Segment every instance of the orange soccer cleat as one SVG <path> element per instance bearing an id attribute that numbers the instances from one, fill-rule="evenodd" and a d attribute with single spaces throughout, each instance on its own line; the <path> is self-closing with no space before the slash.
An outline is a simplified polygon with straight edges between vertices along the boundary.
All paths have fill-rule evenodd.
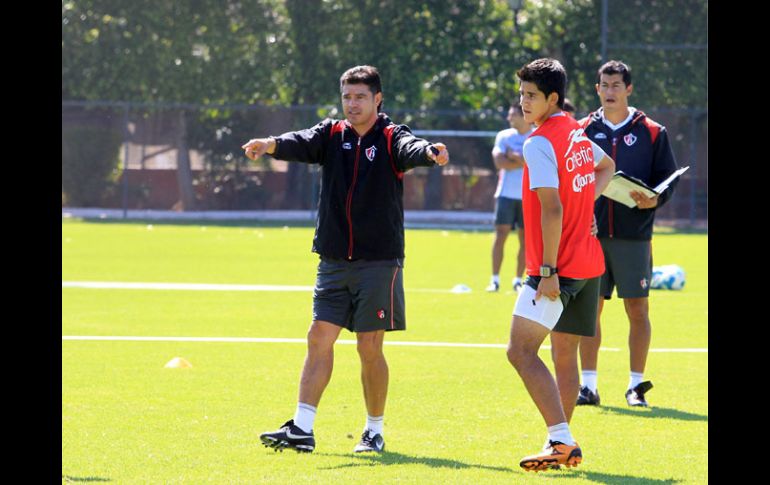
<path id="1" fill-rule="evenodd" d="M 582 452 L 578 444 L 570 446 L 558 441 L 549 441 L 548 445 L 540 453 L 524 457 L 520 462 L 520 466 L 528 471 L 539 471 L 551 469 L 558 469 L 561 464 L 567 467 L 574 467 L 582 462 Z"/>

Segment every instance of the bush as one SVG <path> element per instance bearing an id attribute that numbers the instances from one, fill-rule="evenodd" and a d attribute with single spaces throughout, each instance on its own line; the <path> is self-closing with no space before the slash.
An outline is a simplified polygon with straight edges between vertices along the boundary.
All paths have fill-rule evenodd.
<path id="1" fill-rule="evenodd" d="M 115 189 L 120 172 L 119 167 L 119 152 L 122 142 L 121 134 L 109 128 L 89 126 L 69 126 L 62 128 L 62 204 L 77 207 L 88 207 L 99 206 Z"/>

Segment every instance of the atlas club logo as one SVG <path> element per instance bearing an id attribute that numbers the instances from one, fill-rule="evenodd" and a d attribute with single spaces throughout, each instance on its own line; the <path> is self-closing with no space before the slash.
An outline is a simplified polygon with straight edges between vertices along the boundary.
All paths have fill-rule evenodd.
<path id="1" fill-rule="evenodd" d="M 377 317 L 380 319 L 384 319 L 385 317 L 385 310 L 383 309 L 381 309 L 377 311 Z"/>
<path id="2" fill-rule="evenodd" d="M 374 160 L 376 152 L 376 148 L 375 146 L 371 146 L 365 150 L 365 154 L 367 158 L 370 162 Z"/>

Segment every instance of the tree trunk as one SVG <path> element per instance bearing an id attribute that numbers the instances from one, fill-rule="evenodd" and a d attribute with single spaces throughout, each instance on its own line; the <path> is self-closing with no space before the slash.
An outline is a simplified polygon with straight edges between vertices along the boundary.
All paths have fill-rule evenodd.
<path id="1" fill-rule="evenodd" d="M 195 209 L 195 199 L 192 181 L 192 177 L 189 150 L 187 142 L 186 119 L 184 110 L 179 110 L 178 115 L 177 160 L 177 181 L 180 199 L 177 205 L 181 211 L 189 211 Z"/>

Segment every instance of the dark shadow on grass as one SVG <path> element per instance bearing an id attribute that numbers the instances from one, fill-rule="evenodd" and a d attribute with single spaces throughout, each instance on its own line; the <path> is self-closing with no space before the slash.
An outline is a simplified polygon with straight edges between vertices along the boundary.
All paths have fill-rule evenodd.
<path id="1" fill-rule="evenodd" d="M 62 475 L 62 479 L 68 482 L 107 482 L 111 481 L 111 479 L 99 477 L 75 477 L 66 475 Z"/>
<path id="2" fill-rule="evenodd" d="M 703 415 L 681 411 L 676 409 L 653 406 L 649 408 L 629 408 L 608 406 L 602 405 L 601 407 L 602 411 L 623 415 L 646 418 L 665 418 L 676 419 L 686 421 L 708 421 L 708 415 Z"/>
<path id="3" fill-rule="evenodd" d="M 599 483 L 614 485 L 671 485 L 682 482 L 682 480 L 672 479 L 658 479 L 629 475 L 619 475 L 587 471 L 584 471 L 579 469 L 569 469 L 557 471 L 538 472 L 539 478 L 546 479 L 556 479 L 560 480 L 567 479 L 578 479 L 587 480 Z"/>
<path id="4" fill-rule="evenodd" d="M 474 468 L 497 471 L 508 472 L 512 472 L 513 469 L 506 467 L 497 467 L 471 463 L 467 463 L 449 459 L 424 456 L 412 456 L 386 450 L 380 454 L 332 454 L 316 453 L 325 456 L 332 456 L 355 459 L 352 462 L 335 466 L 319 468 L 327 470 L 354 467 L 384 465 L 407 465 L 416 464 L 425 465 L 435 468 L 449 468 L 453 469 Z"/>

